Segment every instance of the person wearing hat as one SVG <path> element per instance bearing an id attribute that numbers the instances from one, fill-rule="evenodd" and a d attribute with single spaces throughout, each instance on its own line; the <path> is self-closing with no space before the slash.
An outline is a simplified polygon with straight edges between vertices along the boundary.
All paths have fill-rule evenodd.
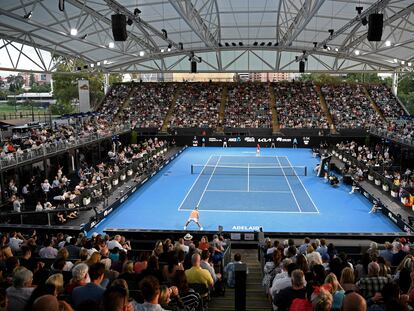
<path id="1" fill-rule="evenodd" d="M 190 233 L 187 233 L 184 237 L 184 245 L 188 247 L 189 245 L 193 243 L 192 241 L 193 237 Z M 188 251 L 187 252 L 188 254 Z"/>
<path id="2" fill-rule="evenodd" d="M 184 227 L 184 230 L 187 230 L 187 226 L 188 226 L 190 222 L 194 222 L 198 225 L 199 229 L 199 230 L 203 230 L 203 228 L 199 221 L 199 215 L 198 206 L 196 206 L 191 212 L 189 217 Z"/>

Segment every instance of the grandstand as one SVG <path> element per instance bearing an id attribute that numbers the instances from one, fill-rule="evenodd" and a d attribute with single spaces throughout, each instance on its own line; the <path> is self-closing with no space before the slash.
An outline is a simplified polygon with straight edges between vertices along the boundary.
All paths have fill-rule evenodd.
<path id="1" fill-rule="evenodd" d="M 339 310 L 412 310 L 414 306 L 414 119 L 412 114 L 414 6 L 413 0 L 390 1 L 292 0 L 147 0 L 143 1 L 121 0 L 2 0 L 0 10 L 0 95 L 5 112 L 14 104 L 14 114 L 0 112 L 0 311 L 59 310 L 75 311 L 162 310 L 186 311 Z M 50 101 L 50 111 L 41 119 L 18 110 L 29 98 L 27 94 L 38 94 L 30 99 Z M 50 85 L 45 86 L 34 78 L 36 73 L 51 75 Z"/>

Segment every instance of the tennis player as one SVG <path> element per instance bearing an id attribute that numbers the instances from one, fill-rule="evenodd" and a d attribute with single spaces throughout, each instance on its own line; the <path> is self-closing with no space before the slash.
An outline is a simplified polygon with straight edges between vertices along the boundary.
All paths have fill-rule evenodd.
<path id="1" fill-rule="evenodd" d="M 260 156 L 260 144 L 257 144 L 257 147 L 256 156 Z"/>
<path id="2" fill-rule="evenodd" d="M 198 225 L 199 229 L 199 230 L 203 230 L 203 228 L 199 221 L 199 215 L 198 206 L 196 206 L 191 212 L 189 217 L 184 227 L 184 230 L 187 230 L 187 226 L 188 226 L 190 222 L 194 222 Z"/>

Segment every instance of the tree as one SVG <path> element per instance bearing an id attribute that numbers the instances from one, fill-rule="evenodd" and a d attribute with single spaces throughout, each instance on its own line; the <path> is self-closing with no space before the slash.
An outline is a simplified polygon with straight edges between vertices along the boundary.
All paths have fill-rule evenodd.
<path id="1" fill-rule="evenodd" d="M 311 73 L 309 74 L 302 74 L 298 79 L 298 81 L 304 82 L 311 81 L 322 84 L 334 84 L 339 83 L 341 82 L 341 78 L 339 76 L 322 73 Z"/>
<path id="2" fill-rule="evenodd" d="M 115 73 L 117 74 L 110 74 L 109 77 L 109 85 L 111 85 L 115 83 L 119 83 L 123 81 L 123 75 L 121 74 Z"/>
<path id="3" fill-rule="evenodd" d="M 35 83 L 35 78 L 33 73 L 30 74 L 29 82 L 29 86 L 32 87 Z"/>
<path id="4" fill-rule="evenodd" d="M 74 106 L 70 103 L 72 102 L 61 102 L 57 101 L 56 103 L 49 106 L 50 113 L 53 115 L 57 115 L 68 114 L 75 112 Z"/>
<path id="5" fill-rule="evenodd" d="M 347 73 L 345 80 L 346 82 L 357 83 L 381 83 L 381 79 L 378 75 L 377 73 L 349 73 L 348 75 Z"/>
<path id="6" fill-rule="evenodd" d="M 79 97 L 78 88 L 78 80 L 84 79 L 89 81 L 91 107 L 96 106 L 98 102 L 100 102 L 104 96 L 103 89 L 103 84 L 104 78 L 102 72 L 97 72 L 91 73 L 86 71 L 84 72 L 73 72 L 73 68 L 79 67 L 82 68 L 86 64 L 79 60 L 73 60 L 65 61 L 59 60 L 61 61 L 57 67 L 57 72 L 53 74 L 52 78 L 54 82 L 54 96 L 59 104 L 66 106 Z"/>

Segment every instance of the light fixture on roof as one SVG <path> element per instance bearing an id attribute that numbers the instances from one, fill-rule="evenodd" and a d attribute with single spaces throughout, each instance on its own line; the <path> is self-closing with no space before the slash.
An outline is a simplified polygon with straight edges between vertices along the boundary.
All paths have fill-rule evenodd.
<path id="1" fill-rule="evenodd" d="M 318 43 L 317 42 L 313 42 L 314 48 L 316 48 Z"/>
<path id="2" fill-rule="evenodd" d="M 180 50 L 183 50 L 183 43 L 181 42 L 178 43 L 179 45 Z M 219 45 L 221 46 L 220 43 Z"/>
<path id="3" fill-rule="evenodd" d="M 225 46 L 228 47 L 231 45 L 227 42 L 225 42 Z"/>
<path id="4" fill-rule="evenodd" d="M 339 49 L 337 48 L 335 48 L 335 52 L 339 52 Z"/>
<path id="5" fill-rule="evenodd" d="M 274 46 L 278 46 L 279 44 L 277 41 L 274 45 Z"/>
<path id="6" fill-rule="evenodd" d="M 408 61 L 407 66 L 411 67 L 413 65 L 411 64 L 413 63 L 409 62 Z"/>
<path id="7" fill-rule="evenodd" d="M 366 17 L 363 17 L 361 20 L 362 25 L 364 25 L 364 26 L 368 24 L 368 21 Z"/>
<path id="8" fill-rule="evenodd" d="M 232 46 L 234 46 L 235 48 L 236 44 L 235 42 L 234 42 L 232 42 Z"/>
<path id="9" fill-rule="evenodd" d="M 79 38 L 83 39 L 81 40 L 85 40 L 87 38 L 88 34 L 85 34 Z"/>
<path id="10" fill-rule="evenodd" d="M 108 47 L 112 49 L 112 48 L 116 47 L 115 46 L 114 42 L 109 42 Z"/>
<path id="11" fill-rule="evenodd" d="M 223 45 L 220 41 L 218 44 L 219 47 L 222 47 Z"/>
<path id="12" fill-rule="evenodd" d="M 268 47 L 272 46 L 272 42 L 268 42 L 267 46 L 270 46 Z"/>
<path id="13" fill-rule="evenodd" d="M 32 15 L 32 11 L 30 11 L 23 16 L 25 20 L 26 19 L 31 19 Z"/>
<path id="14" fill-rule="evenodd" d="M 357 5 L 356 10 L 359 16 L 360 15 L 361 15 L 363 8 L 362 6 L 358 6 Z"/>
<path id="15" fill-rule="evenodd" d="M 360 51 L 359 50 L 356 50 L 354 51 L 355 55 L 358 55 L 356 56 L 360 55 Z"/>
<path id="16" fill-rule="evenodd" d="M 160 51 L 162 53 L 164 53 L 165 49 L 163 48 L 161 48 Z"/>
<path id="17" fill-rule="evenodd" d="M 326 50 L 327 50 L 328 46 L 327 47 L 326 42 L 323 46 L 323 49 Z"/>
<path id="18" fill-rule="evenodd" d="M 135 8 L 134 11 L 134 15 L 137 16 L 141 13 L 141 10 L 137 8 Z"/>
<path id="19" fill-rule="evenodd" d="M 243 46 L 243 42 L 239 42 L 239 46 Z"/>
<path id="20" fill-rule="evenodd" d="M 393 59 L 394 63 L 398 63 L 398 59 L 395 58 Z"/>
<path id="21" fill-rule="evenodd" d="M 265 44 L 265 42 L 261 42 L 260 45 L 260 46 L 264 46 Z"/>
<path id="22" fill-rule="evenodd" d="M 109 62 L 106 60 L 104 60 L 103 63 L 105 65 Z"/>
<path id="23" fill-rule="evenodd" d="M 391 42 L 392 41 L 388 40 L 385 42 L 385 46 L 390 47 L 391 46 Z"/>
<path id="24" fill-rule="evenodd" d="M 258 44 L 257 40 L 256 42 L 253 43 L 254 46 L 257 46 Z"/>
<path id="25" fill-rule="evenodd" d="M 404 59 L 403 61 L 402 59 L 401 64 L 404 65 L 405 63 Z"/>
<path id="26" fill-rule="evenodd" d="M 140 57 L 143 57 L 145 55 L 145 51 L 140 51 L 139 54 Z"/>
<path id="27" fill-rule="evenodd" d="M 91 63 L 90 66 L 92 68 L 94 68 L 95 64 Z"/>
<path id="28" fill-rule="evenodd" d="M 327 46 L 327 50 L 330 51 L 331 49 L 331 47 L 329 46 Z"/>
<path id="29" fill-rule="evenodd" d="M 161 29 L 162 32 L 165 39 L 169 38 L 168 37 L 168 34 L 166 30 L 165 29 Z"/>
<path id="30" fill-rule="evenodd" d="M 327 31 L 331 34 L 329 35 L 332 36 L 334 32 L 334 29 L 330 29 Z"/>
<path id="31" fill-rule="evenodd" d="M 78 30 L 76 28 L 72 28 L 70 29 L 70 33 L 72 36 L 76 36 L 78 34 Z"/>
<path id="32" fill-rule="evenodd" d="M 100 66 L 102 64 L 99 62 L 97 62 L 97 66 Z"/>
<path id="33" fill-rule="evenodd" d="M 133 20 L 130 18 L 127 19 L 127 23 L 130 27 L 133 23 Z"/>

